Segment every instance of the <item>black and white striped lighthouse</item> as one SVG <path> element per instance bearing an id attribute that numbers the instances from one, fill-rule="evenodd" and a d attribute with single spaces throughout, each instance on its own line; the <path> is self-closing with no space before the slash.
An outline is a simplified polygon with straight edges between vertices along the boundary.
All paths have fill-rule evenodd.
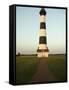
<path id="1" fill-rule="evenodd" d="M 48 53 L 49 51 L 47 45 L 47 39 L 46 26 L 46 22 L 45 24 L 46 18 L 46 12 L 44 8 L 41 8 L 40 13 L 39 11 L 40 17 L 40 25 L 39 38 L 39 45 L 37 51 L 37 56 L 40 57 L 48 57 Z"/>

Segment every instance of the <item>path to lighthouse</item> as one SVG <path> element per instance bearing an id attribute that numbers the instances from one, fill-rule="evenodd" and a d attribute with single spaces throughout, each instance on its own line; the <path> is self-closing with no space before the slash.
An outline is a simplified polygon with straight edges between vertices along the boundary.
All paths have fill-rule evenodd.
<path id="1" fill-rule="evenodd" d="M 47 59 L 46 61 L 44 58 L 40 58 L 42 59 L 39 59 L 39 62 L 37 70 L 34 76 L 33 77 L 32 81 L 33 83 L 38 82 L 36 83 L 40 82 L 44 82 L 57 81 L 56 76 L 55 78 L 49 70 L 48 67 Z"/>

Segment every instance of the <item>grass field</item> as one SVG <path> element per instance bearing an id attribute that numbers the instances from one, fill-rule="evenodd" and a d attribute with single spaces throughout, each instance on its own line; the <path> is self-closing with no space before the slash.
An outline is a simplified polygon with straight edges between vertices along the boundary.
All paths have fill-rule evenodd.
<path id="1" fill-rule="evenodd" d="M 48 59 L 48 65 L 49 69 L 56 77 L 59 81 L 65 81 L 66 79 L 66 60 L 65 55 L 50 55 L 50 57 Z"/>
<path id="2" fill-rule="evenodd" d="M 32 80 L 33 75 L 35 74 L 38 67 L 39 59 L 35 56 L 16 56 L 16 82 L 17 84 L 28 83 Z M 66 68 L 65 55 L 49 55 L 48 62 L 48 67 L 51 72 L 51 74 L 52 72 L 54 76 L 55 75 L 58 80 L 61 81 L 65 81 L 66 79 Z"/>
<path id="3" fill-rule="evenodd" d="M 19 84 L 24 83 L 28 83 L 31 79 L 32 81 L 32 77 L 36 71 L 38 63 L 37 57 L 33 56 L 16 56 L 16 83 Z"/>

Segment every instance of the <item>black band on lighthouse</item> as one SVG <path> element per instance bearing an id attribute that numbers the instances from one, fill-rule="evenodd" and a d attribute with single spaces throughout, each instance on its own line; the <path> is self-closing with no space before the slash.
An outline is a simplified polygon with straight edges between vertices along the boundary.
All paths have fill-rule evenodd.
<path id="1" fill-rule="evenodd" d="M 39 39 L 39 44 L 47 44 L 47 41 L 46 36 L 40 36 Z"/>
<path id="2" fill-rule="evenodd" d="M 41 22 L 40 25 L 40 29 L 46 29 L 46 25 L 45 22 Z"/>

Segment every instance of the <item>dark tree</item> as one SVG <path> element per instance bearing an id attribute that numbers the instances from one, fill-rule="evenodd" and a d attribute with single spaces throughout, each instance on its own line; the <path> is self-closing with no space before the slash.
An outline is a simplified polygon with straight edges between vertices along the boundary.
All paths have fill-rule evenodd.
<path id="1" fill-rule="evenodd" d="M 18 56 L 20 56 L 20 52 L 18 52 Z"/>

